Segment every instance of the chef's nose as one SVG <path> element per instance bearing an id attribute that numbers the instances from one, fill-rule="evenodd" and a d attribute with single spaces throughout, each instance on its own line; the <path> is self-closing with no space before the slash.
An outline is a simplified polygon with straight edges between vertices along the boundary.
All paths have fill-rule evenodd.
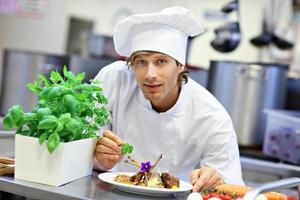
<path id="1" fill-rule="evenodd" d="M 156 66 L 152 63 L 149 63 L 146 74 L 147 77 L 152 79 L 157 77 L 157 70 Z"/>

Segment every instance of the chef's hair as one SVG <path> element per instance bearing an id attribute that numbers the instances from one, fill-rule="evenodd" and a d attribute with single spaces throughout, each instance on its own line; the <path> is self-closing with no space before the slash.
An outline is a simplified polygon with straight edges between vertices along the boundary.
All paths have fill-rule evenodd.
<path id="1" fill-rule="evenodd" d="M 126 61 L 128 68 L 129 70 L 129 68 L 134 66 L 134 62 L 135 58 L 139 55 L 145 55 L 153 53 L 155 51 L 137 51 L 133 53 L 129 56 L 131 57 L 128 57 Z M 178 77 L 178 81 L 180 84 L 184 84 L 188 82 L 188 76 L 189 72 L 186 69 L 184 65 L 179 62 L 176 59 L 172 58 L 176 61 L 176 65 L 179 67 L 184 67 L 184 70 L 180 73 Z"/>

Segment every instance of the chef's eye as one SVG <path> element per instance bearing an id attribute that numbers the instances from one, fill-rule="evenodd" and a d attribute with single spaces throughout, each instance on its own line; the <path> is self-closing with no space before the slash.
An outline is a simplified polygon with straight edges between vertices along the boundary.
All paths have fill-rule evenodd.
<path id="1" fill-rule="evenodd" d="M 146 66 L 147 62 L 145 61 L 147 60 L 139 59 L 134 62 L 134 66 L 138 67 L 145 66 Z"/>
<path id="2" fill-rule="evenodd" d="M 157 62 L 157 65 L 162 65 L 167 63 L 167 60 L 165 59 L 159 59 L 155 62 Z"/>

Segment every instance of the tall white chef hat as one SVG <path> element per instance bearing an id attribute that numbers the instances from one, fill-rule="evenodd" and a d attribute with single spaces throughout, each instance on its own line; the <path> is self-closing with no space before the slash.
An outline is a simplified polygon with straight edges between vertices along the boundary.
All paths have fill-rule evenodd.
<path id="1" fill-rule="evenodd" d="M 187 40 L 189 36 L 193 37 L 203 32 L 204 30 L 190 10 L 179 6 L 175 6 L 164 9 L 160 12 L 156 13 L 139 14 L 128 17 L 123 20 L 116 25 L 113 38 L 116 51 L 122 56 L 128 57 L 133 53 L 140 50 L 157 51 L 171 56 L 182 64 L 185 64 L 186 56 Z"/>

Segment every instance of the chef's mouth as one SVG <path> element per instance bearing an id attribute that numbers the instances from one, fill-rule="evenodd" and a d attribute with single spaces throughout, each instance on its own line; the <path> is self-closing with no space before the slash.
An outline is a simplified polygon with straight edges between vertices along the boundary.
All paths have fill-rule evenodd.
<path id="1" fill-rule="evenodd" d="M 144 86 L 151 88 L 156 88 L 161 86 L 163 84 L 144 84 Z"/>

